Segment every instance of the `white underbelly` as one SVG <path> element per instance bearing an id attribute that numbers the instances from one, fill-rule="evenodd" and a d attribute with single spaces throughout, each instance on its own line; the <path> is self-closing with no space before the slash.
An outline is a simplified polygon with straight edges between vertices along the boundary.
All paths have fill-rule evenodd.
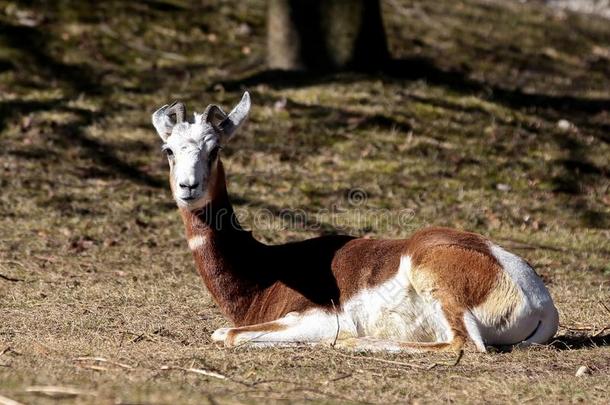
<path id="1" fill-rule="evenodd" d="M 342 319 L 357 336 L 368 336 L 408 342 L 442 342 L 451 340 L 452 334 L 441 307 L 440 303 L 429 294 L 418 294 L 410 284 L 408 273 L 410 269 L 410 260 L 404 256 L 396 275 L 387 281 L 373 288 L 365 290 L 353 297 L 345 304 Z"/>
<path id="2" fill-rule="evenodd" d="M 407 292 L 403 300 L 393 308 L 382 310 L 377 320 L 369 326 L 368 334 L 375 337 L 393 339 L 408 342 L 442 342 L 449 341 L 452 337 L 449 326 L 444 315 L 439 302 L 433 299 L 425 299 L 418 295 L 415 291 L 412 290 Z"/>

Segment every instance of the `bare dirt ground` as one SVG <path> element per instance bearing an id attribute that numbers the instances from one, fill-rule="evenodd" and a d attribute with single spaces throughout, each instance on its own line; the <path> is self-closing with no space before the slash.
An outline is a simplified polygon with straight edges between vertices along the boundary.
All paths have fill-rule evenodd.
<path id="1" fill-rule="evenodd" d="M 610 28 L 606 20 L 553 11 L 536 5 L 494 1 L 383 1 L 384 21 L 395 61 L 381 74 L 293 75 L 264 72 L 264 1 L 150 1 L 135 2 L 105 1 L 90 9 L 81 2 L 0 2 L 0 395 L 24 403 L 169 403 L 334 402 L 607 403 L 610 391 Z M 191 110 L 202 110 L 209 102 L 232 105 L 245 87 L 251 91 L 254 105 L 250 122 L 223 154 L 231 194 L 246 223 L 264 242 L 275 243 L 342 231 L 374 237 L 406 237 L 421 225 L 444 225 L 481 232 L 527 258 L 545 279 L 560 311 L 561 329 L 552 344 L 537 348 L 480 354 L 468 351 L 457 365 L 453 355 L 355 354 L 324 347 L 258 350 L 217 348 L 208 337 L 217 328 L 227 325 L 197 277 L 166 182 L 166 163 L 148 117 L 156 107 L 174 99 L 184 100 Z M 300 226 L 280 221 L 283 209 L 302 210 L 308 217 Z M 364 200 L 347 199 L 353 189 L 362 190 Z M 581 365 L 590 370 L 581 377 L 574 376 Z M 54 395 L 40 386 L 61 387 Z"/>

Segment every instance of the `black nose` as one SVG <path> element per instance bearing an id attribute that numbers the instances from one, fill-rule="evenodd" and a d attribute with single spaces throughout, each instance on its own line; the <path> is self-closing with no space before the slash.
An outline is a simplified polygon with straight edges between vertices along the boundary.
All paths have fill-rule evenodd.
<path id="1" fill-rule="evenodd" d="M 199 185 L 199 183 L 195 183 L 191 185 L 186 184 L 182 183 L 180 183 L 179 186 L 184 189 L 192 190 L 196 189 Z"/>

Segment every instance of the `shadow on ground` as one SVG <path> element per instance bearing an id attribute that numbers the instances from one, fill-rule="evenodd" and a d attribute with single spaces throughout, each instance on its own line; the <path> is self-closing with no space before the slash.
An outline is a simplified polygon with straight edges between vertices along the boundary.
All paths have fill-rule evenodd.
<path id="1" fill-rule="evenodd" d="M 549 344 L 557 350 L 575 350 L 592 348 L 597 347 L 605 347 L 610 346 L 610 334 L 593 335 L 581 334 L 566 334 L 557 337 Z"/>
<path id="2" fill-rule="evenodd" d="M 209 89 L 221 86 L 230 92 L 263 84 L 276 89 L 295 88 L 334 83 L 350 83 L 382 77 L 386 81 L 410 82 L 416 80 L 422 80 L 429 84 L 441 86 L 465 96 L 474 94 L 481 98 L 510 108 L 534 113 L 538 118 L 552 125 L 563 119 L 567 119 L 577 127 L 586 130 L 587 134 L 604 143 L 610 143 L 610 124 L 604 122 L 592 123 L 591 117 L 596 114 L 606 114 L 610 105 L 610 98 L 589 98 L 560 95 L 527 93 L 518 88 L 510 89 L 498 84 L 474 80 L 464 72 L 443 70 L 430 59 L 416 57 L 389 61 L 388 65 L 375 74 L 359 72 L 333 73 L 317 73 L 264 70 L 238 79 L 213 83 Z M 574 130 L 563 132 L 553 129 L 532 127 L 527 130 L 539 136 L 547 136 L 564 151 L 565 157 L 549 162 L 558 169 L 555 174 L 547 173 L 554 192 L 572 197 L 565 207 L 578 217 L 585 226 L 596 228 L 606 228 L 610 222 L 610 216 L 606 213 L 590 208 L 583 196 L 588 193 L 587 188 L 610 179 L 610 170 L 606 167 L 601 167 L 590 161 L 587 155 L 588 146 L 584 144 L 578 132 Z M 331 117 L 330 127 L 341 128 L 343 121 L 356 121 L 362 127 L 392 128 L 406 132 L 411 129 L 410 125 L 382 115 L 364 115 L 358 118 L 345 109 L 316 105 L 307 105 L 291 102 L 287 105 L 294 110 L 302 110 L 314 120 Z M 447 109 L 447 103 L 434 99 L 419 100 L 433 105 L 441 103 Z M 477 107 L 450 106 L 467 113 Z M 408 96 L 415 99 L 419 96 Z"/>

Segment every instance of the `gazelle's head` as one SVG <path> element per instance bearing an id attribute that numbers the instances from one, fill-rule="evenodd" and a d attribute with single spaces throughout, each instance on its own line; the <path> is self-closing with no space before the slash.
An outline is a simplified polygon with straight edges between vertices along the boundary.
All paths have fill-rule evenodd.
<path id="1" fill-rule="evenodd" d="M 189 122 L 186 118 L 186 109 L 183 103 L 176 102 L 171 105 L 165 105 L 156 111 L 152 116 L 152 122 L 163 142 L 163 149 L 167 155 L 170 168 L 170 182 L 174 198 L 180 207 L 196 209 L 201 207 L 210 201 L 210 189 L 218 168 L 220 148 L 232 137 L 240 126 L 246 121 L 250 108 L 250 97 L 246 91 L 241 100 L 228 115 L 217 105 L 209 105 L 202 114 L 195 113 L 193 122 Z"/>

